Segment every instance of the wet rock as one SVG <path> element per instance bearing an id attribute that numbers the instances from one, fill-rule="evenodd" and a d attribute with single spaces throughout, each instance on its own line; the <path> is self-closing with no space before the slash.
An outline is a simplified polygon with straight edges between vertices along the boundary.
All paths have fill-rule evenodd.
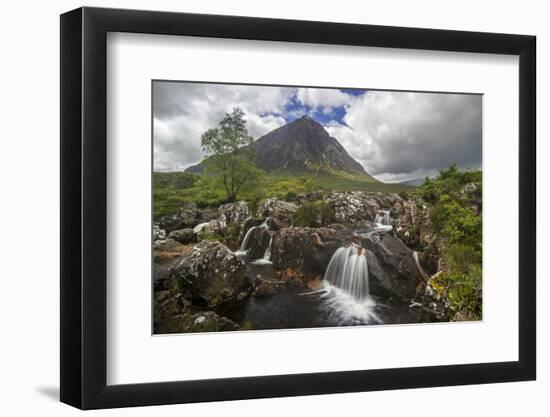
<path id="1" fill-rule="evenodd" d="M 250 215 L 247 203 L 244 201 L 240 201 L 235 203 L 228 203 L 220 206 L 218 210 L 219 214 L 219 220 L 226 224 L 230 224 L 241 225 Z"/>
<path id="2" fill-rule="evenodd" d="M 296 204 L 284 201 L 275 198 L 271 198 L 262 202 L 258 208 L 257 213 L 257 217 L 271 217 L 271 228 L 275 230 L 286 227 L 289 227 L 292 223 L 292 216 L 299 208 Z"/>
<path id="3" fill-rule="evenodd" d="M 399 239 L 392 234 L 388 233 L 375 233 L 368 237 L 362 237 L 360 240 L 361 246 L 367 250 L 367 260 L 369 272 L 369 286 L 371 294 L 385 298 L 391 298 L 402 301 L 409 302 L 413 299 L 418 296 L 424 282 L 422 274 L 417 265 L 413 255 L 413 251 L 409 248 Z"/>
<path id="4" fill-rule="evenodd" d="M 250 283 L 246 276 L 246 268 L 244 262 L 240 259 L 223 244 L 216 241 L 202 241 L 172 269 L 172 276 L 176 281 L 181 291 L 189 291 L 193 296 L 202 299 L 209 307 L 228 301 L 246 297 L 250 289 Z"/>
<path id="5" fill-rule="evenodd" d="M 276 268 L 281 270 L 289 268 L 302 271 L 305 277 L 315 278 L 323 275 L 330 260 L 335 251 L 340 247 L 350 243 L 354 238 L 354 230 L 338 225 L 334 225 L 330 227 L 313 228 L 303 227 L 284 228 L 278 231 L 274 234 L 273 239 L 271 257 L 273 264 Z"/>
<path id="6" fill-rule="evenodd" d="M 194 229 L 187 228 L 183 229 L 175 230 L 169 233 L 168 238 L 176 241 L 182 244 L 186 244 L 195 242 L 195 234 L 193 230 Z"/>

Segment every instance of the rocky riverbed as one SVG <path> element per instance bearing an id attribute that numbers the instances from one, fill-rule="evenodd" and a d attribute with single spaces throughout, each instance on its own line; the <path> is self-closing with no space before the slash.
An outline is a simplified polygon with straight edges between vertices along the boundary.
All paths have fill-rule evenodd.
<path id="1" fill-rule="evenodd" d="M 328 326 L 411 323 L 446 320 L 446 302 L 430 283 L 431 277 L 440 269 L 441 253 L 445 243 L 431 232 L 429 208 L 416 197 L 391 193 L 343 192 L 315 193 L 297 195 L 291 202 L 272 198 L 262 201 L 253 212 L 245 201 L 221 205 L 217 210 L 202 210 L 193 203 L 183 203 L 177 213 L 155 219 L 153 234 L 154 286 L 154 333 L 166 333 L 323 327 Z M 338 280 L 331 282 L 325 275 L 329 265 L 339 248 L 351 248 L 349 256 L 360 259 L 360 270 L 349 262 L 345 270 L 333 265 L 338 274 L 359 276 L 364 273 L 369 288 L 361 287 L 360 297 L 354 285 L 341 285 Z M 321 216 L 306 227 L 297 225 L 300 212 L 311 203 L 320 201 L 330 209 L 329 221 Z"/>

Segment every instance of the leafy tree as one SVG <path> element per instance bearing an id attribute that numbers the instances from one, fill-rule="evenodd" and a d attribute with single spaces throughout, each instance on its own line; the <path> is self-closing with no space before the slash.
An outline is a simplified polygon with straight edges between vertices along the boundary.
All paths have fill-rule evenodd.
<path id="1" fill-rule="evenodd" d="M 227 197 L 227 201 L 232 202 L 236 200 L 238 195 L 246 186 L 250 187 L 260 179 L 261 171 L 254 165 L 252 152 L 248 146 L 254 141 L 248 134 L 244 112 L 236 106 L 231 113 L 226 113 L 217 128 L 211 128 L 201 135 L 201 144 L 204 151 L 212 156 L 207 161 L 206 173 L 215 179 L 225 191 Z"/>

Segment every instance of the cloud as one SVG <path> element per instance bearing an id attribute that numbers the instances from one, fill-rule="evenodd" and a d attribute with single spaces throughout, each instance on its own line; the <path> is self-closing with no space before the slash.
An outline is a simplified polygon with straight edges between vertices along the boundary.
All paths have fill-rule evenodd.
<path id="1" fill-rule="evenodd" d="M 217 125 L 225 113 L 237 106 L 242 108 L 246 114 L 247 126 L 250 135 L 257 138 L 284 124 L 286 120 L 282 116 L 286 104 L 295 93 L 294 89 L 288 88 L 209 84 L 156 81 L 153 86 L 153 123 L 154 145 L 154 170 L 180 170 L 201 161 L 204 157 L 200 144 L 200 137 L 204 131 Z"/>
<path id="2" fill-rule="evenodd" d="M 337 89 L 304 88 L 299 88 L 296 95 L 297 101 L 303 105 L 308 106 L 314 109 L 321 108 L 323 112 L 328 112 L 329 114 L 332 107 L 338 107 L 343 106 L 349 103 L 351 96 Z"/>
<path id="3" fill-rule="evenodd" d="M 429 175 L 454 163 L 463 168 L 477 168 L 481 167 L 482 149 L 482 98 L 478 95 L 395 92 L 382 92 L 376 91 L 354 98 L 346 109 L 346 114 L 343 119 L 346 125 L 336 123 L 326 127 L 330 134 L 338 139 L 353 157 L 363 164 L 369 173 L 386 178 L 393 177 L 397 178 Z"/>
<path id="4" fill-rule="evenodd" d="M 200 135 L 209 128 L 216 126 L 226 112 L 237 106 L 241 107 L 246 115 L 248 132 L 256 139 L 289 121 L 304 114 L 317 118 L 329 133 L 339 141 L 353 158 L 360 162 L 370 174 L 389 182 L 434 175 L 437 171 L 455 163 L 461 168 L 481 168 L 482 146 L 482 97 L 478 95 L 371 91 L 362 94 L 353 94 L 335 89 L 301 88 L 172 82 L 155 82 L 153 87 L 154 159 L 155 170 L 181 170 L 202 160 L 204 156 L 200 144 Z"/>

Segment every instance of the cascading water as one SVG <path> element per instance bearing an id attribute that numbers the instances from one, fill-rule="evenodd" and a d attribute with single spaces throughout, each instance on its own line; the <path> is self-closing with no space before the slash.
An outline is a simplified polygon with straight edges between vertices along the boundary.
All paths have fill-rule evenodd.
<path id="1" fill-rule="evenodd" d="M 390 212 L 389 210 L 380 210 L 375 217 L 374 223 L 375 223 L 379 225 L 391 225 L 391 221 Z"/>
<path id="2" fill-rule="evenodd" d="M 239 252 L 244 252 L 245 254 L 248 250 L 248 244 L 251 237 L 255 231 L 259 229 L 264 230 L 268 230 L 270 227 L 270 222 L 271 218 L 269 216 L 262 224 L 249 228 L 241 244 Z"/>
<path id="3" fill-rule="evenodd" d="M 366 250 L 353 244 L 349 246 L 340 248 L 335 252 L 330 261 L 324 276 L 324 280 L 332 285 L 345 291 L 358 300 L 365 300 L 369 294 L 368 271 L 368 267 L 366 255 Z"/>
<path id="4" fill-rule="evenodd" d="M 393 228 L 389 210 L 380 210 L 375 217 L 374 222 L 376 225 L 376 230 L 379 231 L 385 231 L 390 232 Z"/>
<path id="5" fill-rule="evenodd" d="M 263 259 L 269 261 L 270 261 L 271 257 L 271 250 L 273 241 L 273 237 L 271 237 L 267 248 L 264 254 Z"/>

